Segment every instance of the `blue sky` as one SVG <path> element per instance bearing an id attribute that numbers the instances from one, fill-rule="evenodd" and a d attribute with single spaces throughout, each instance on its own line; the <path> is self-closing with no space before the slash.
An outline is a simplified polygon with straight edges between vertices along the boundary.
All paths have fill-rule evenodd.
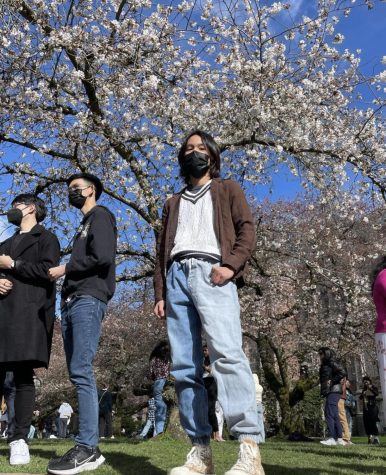
<path id="1" fill-rule="evenodd" d="M 361 6 L 363 0 L 356 0 L 350 14 L 347 18 L 343 17 L 337 27 L 337 32 L 341 33 L 346 37 L 340 48 L 347 49 L 354 52 L 358 49 L 360 49 L 361 64 L 360 69 L 364 75 L 372 75 L 381 71 L 382 69 L 380 62 L 382 56 L 386 56 L 386 2 L 381 3 L 377 2 L 375 7 L 369 11 L 366 6 Z M 292 175 L 285 166 L 281 166 L 277 174 L 272 175 L 272 181 L 269 185 L 257 187 L 255 191 L 258 199 L 268 198 L 272 200 L 291 198 L 295 196 L 302 191 L 300 180 Z M 291 14 L 295 20 L 303 15 L 313 16 L 309 6 L 314 3 L 309 0 L 292 0 Z M 366 98 L 371 101 L 370 93 Z"/>

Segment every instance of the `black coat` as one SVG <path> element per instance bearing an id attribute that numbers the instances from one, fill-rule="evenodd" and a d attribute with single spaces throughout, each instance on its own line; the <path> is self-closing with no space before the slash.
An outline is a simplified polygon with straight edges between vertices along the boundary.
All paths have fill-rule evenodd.
<path id="1" fill-rule="evenodd" d="M 321 390 L 321 395 L 325 397 L 330 393 L 342 393 L 343 389 L 341 383 L 342 379 L 347 376 L 346 372 L 344 368 L 334 357 L 323 362 L 321 366 L 319 371 Z"/>
<path id="2" fill-rule="evenodd" d="M 0 296 L 0 363 L 9 363 L 29 361 L 33 367 L 47 367 L 50 355 L 55 311 L 56 285 L 48 280 L 47 272 L 50 267 L 57 266 L 60 258 L 60 247 L 56 236 L 37 223 L 30 232 L 26 234 L 14 249 L 12 249 L 13 236 L 0 244 L 0 254 L 10 255 L 16 262 L 15 269 L 9 270 L 0 269 L 1 276 L 7 278 L 13 282 L 13 288 L 7 296 Z"/>

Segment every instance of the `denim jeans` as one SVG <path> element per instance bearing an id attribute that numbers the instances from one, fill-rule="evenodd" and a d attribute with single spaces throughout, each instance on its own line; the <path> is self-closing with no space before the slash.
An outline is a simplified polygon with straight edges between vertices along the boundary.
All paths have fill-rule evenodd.
<path id="1" fill-rule="evenodd" d="M 259 434 L 254 383 L 248 361 L 242 349 L 242 340 L 239 303 L 236 286 L 232 281 L 220 286 L 213 285 L 209 279 L 213 263 L 193 258 L 189 258 L 172 264 L 167 274 L 166 283 L 166 308 L 168 335 L 171 347 L 172 365 L 171 373 L 176 382 L 176 390 L 178 398 L 181 424 L 194 444 L 209 444 L 212 429 L 208 420 L 208 400 L 202 376 L 203 372 L 202 368 L 203 358 L 201 333 L 204 329 L 212 367 L 212 374 L 216 379 L 218 391 L 218 399 L 223 409 L 231 435 L 241 440 L 246 438 L 258 441 Z"/>
<path id="2" fill-rule="evenodd" d="M 79 421 L 79 432 L 75 440 L 75 444 L 90 447 L 97 447 L 99 436 L 98 432 L 99 412 L 97 391 L 93 368 L 93 361 L 97 351 L 101 330 L 101 325 L 106 309 L 105 303 L 91 296 L 78 296 L 65 303 L 62 309 L 62 318 L 61 322 L 65 353 L 70 379 L 76 388 L 78 401 Z"/>
<path id="3" fill-rule="evenodd" d="M 154 426 L 154 422 L 149 419 L 147 419 L 146 423 L 141 432 L 139 435 L 139 437 L 145 438 L 149 432 Z M 153 429 L 153 433 L 152 436 L 156 435 Z"/>
<path id="4" fill-rule="evenodd" d="M 163 390 L 166 382 L 166 378 L 161 378 L 154 381 L 153 389 L 154 393 L 153 394 L 155 402 L 155 436 L 163 432 L 166 420 L 167 414 L 167 406 L 163 398 Z"/>
<path id="5" fill-rule="evenodd" d="M 342 426 L 340 421 L 339 416 L 338 404 L 342 394 L 336 393 L 329 393 L 326 399 L 325 408 L 325 417 L 330 437 L 334 438 L 336 440 L 342 438 Z"/>

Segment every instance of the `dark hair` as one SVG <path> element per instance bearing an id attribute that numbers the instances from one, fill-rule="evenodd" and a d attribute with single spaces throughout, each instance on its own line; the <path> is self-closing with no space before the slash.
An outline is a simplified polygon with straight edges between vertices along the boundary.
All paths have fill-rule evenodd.
<path id="1" fill-rule="evenodd" d="M 25 193 L 26 194 L 21 194 L 15 197 L 12 202 L 12 207 L 16 204 L 35 205 L 35 211 L 37 222 L 42 222 L 45 218 L 47 214 L 47 209 L 42 199 L 33 194 Z"/>
<path id="2" fill-rule="evenodd" d="M 367 375 L 365 375 L 362 380 L 365 381 L 369 381 L 371 383 L 372 382 L 371 378 Z"/>
<path id="3" fill-rule="evenodd" d="M 169 344 L 167 340 L 161 340 L 155 347 L 152 351 L 150 355 L 149 360 L 151 360 L 154 358 L 158 358 L 162 360 L 167 361 L 169 360 L 170 349 L 169 348 Z"/>
<path id="4" fill-rule="evenodd" d="M 372 270 L 370 275 L 370 279 L 371 289 L 373 290 L 376 279 L 378 275 L 382 270 L 386 269 L 386 256 L 382 256 L 377 262 Z"/>
<path id="5" fill-rule="evenodd" d="M 77 173 L 70 176 L 66 181 L 68 186 L 72 183 L 71 182 L 77 179 L 82 179 L 89 183 L 89 184 L 94 186 L 95 192 L 95 197 L 97 201 L 101 195 L 103 191 L 103 185 L 100 179 L 96 176 L 92 174 L 84 172 L 85 173 Z"/>
<path id="6" fill-rule="evenodd" d="M 323 356 L 322 360 L 325 362 L 327 362 L 336 358 L 336 355 L 334 351 L 328 347 L 321 347 L 320 349 L 319 347 L 318 353 Z"/>
<path id="7" fill-rule="evenodd" d="M 203 131 L 197 129 L 192 132 L 187 136 L 182 144 L 178 154 L 178 160 L 180 167 L 180 175 L 184 180 L 186 184 L 189 184 L 190 177 L 185 175 L 183 172 L 182 165 L 184 160 L 185 154 L 189 139 L 193 136 L 196 135 L 200 136 L 205 147 L 210 157 L 210 167 L 209 169 L 211 178 L 216 178 L 220 176 L 221 161 L 220 156 L 220 149 L 218 145 L 214 139 L 211 135 Z"/>

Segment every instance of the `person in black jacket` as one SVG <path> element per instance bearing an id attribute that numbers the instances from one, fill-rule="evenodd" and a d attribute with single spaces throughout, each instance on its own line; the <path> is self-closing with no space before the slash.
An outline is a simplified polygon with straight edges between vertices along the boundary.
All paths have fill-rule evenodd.
<path id="1" fill-rule="evenodd" d="M 93 362 L 99 342 L 102 321 L 105 315 L 107 303 L 115 292 L 115 262 L 117 234 L 115 217 L 108 209 L 96 203 L 103 191 L 103 185 L 96 176 L 86 173 L 80 173 L 71 176 L 67 181 L 69 192 L 69 200 L 71 205 L 81 210 L 83 217 L 82 223 L 74 238 L 71 256 L 68 263 L 49 270 L 49 276 L 53 281 L 65 275 L 62 291 L 62 317 L 61 321 L 64 346 L 70 378 L 77 390 L 79 417 L 79 432 L 75 440 L 75 446 L 59 459 L 52 459 L 48 466 L 48 473 L 63 475 L 67 473 L 75 474 L 85 470 L 94 470 L 105 461 L 97 446 L 99 439 L 98 426 L 99 418 L 97 389 L 93 369 Z"/>
<path id="2" fill-rule="evenodd" d="M 339 445 L 346 445 L 342 438 L 342 427 L 339 416 L 338 404 L 342 394 L 342 381 L 346 376 L 346 372 L 342 365 L 338 362 L 334 351 L 327 347 L 323 347 L 319 349 L 319 355 L 321 364 L 319 372 L 321 391 L 321 395 L 326 398 L 325 409 L 325 417 L 330 437 L 326 440 L 320 442 L 326 446 Z"/>
<path id="3" fill-rule="evenodd" d="M 370 377 L 366 376 L 363 379 L 363 388 L 360 396 L 359 397 L 363 404 L 363 420 L 366 433 L 368 437 L 368 444 L 379 444 L 379 433 L 377 423 L 379 420 L 379 410 L 377 404 L 378 388 L 372 384 Z"/>
<path id="4" fill-rule="evenodd" d="M 102 389 L 98 390 L 99 417 L 99 434 L 101 439 L 106 437 L 110 438 L 114 438 L 112 424 L 112 419 L 113 401 L 111 392 L 108 389 L 108 385 L 104 384 Z"/>
<path id="5" fill-rule="evenodd" d="M 28 434 L 32 419 L 35 400 L 35 388 L 33 378 L 35 368 L 43 367 L 47 368 L 49 363 L 55 314 L 55 283 L 50 281 L 47 274 L 49 268 L 58 264 L 60 256 L 60 247 L 56 236 L 41 225 L 47 213 L 44 201 L 32 194 L 22 194 L 14 198 L 11 209 L 7 211 L 8 221 L 18 227 L 17 233 L 0 244 L 0 393 L 2 393 L 6 372 L 13 371 L 15 388 L 15 426 L 13 432 L 9 434 L 8 440 L 10 448 L 10 465 L 19 465 L 29 463 Z"/>

